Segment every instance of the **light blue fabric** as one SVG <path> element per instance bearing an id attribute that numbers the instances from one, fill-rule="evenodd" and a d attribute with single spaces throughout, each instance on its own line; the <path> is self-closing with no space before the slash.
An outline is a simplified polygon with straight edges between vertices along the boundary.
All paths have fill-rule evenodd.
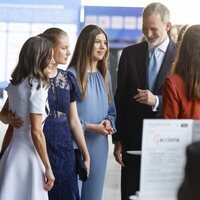
<path id="1" fill-rule="evenodd" d="M 155 48 L 151 50 L 151 56 L 149 62 L 148 74 L 149 86 L 150 91 L 153 91 L 156 80 L 157 75 L 159 70 L 157 61 L 156 56 L 156 48 Z"/>
<path id="2" fill-rule="evenodd" d="M 111 79 L 109 73 L 107 76 L 111 93 L 112 99 L 112 103 L 109 103 L 108 98 L 107 92 L 103 78 L 100 72 L 96 72 L 92 73 L 87 73 L 87 94 L 85 98 L 81 102 L 77 102 L 78 113 L 81 121 L 84 125 L 82 126 L 85 127 L 86 123 L 99 124 L 102 120 L 106 119 L 110 120 L 115 129 L 115 122 L 116 112 L 113 99 L 112 92 Z M 81 200 L 102 200 L 103 187 L 107 162 L 108 150 L 108 137 L 104 136 L 94 133 L 85 131 L 85 137 L 91 160 L 90 175 L 87 181 L 82 184 Z M 76 77 L 76 72 L 74 68 L 67 69 L 72 72 Z"/>

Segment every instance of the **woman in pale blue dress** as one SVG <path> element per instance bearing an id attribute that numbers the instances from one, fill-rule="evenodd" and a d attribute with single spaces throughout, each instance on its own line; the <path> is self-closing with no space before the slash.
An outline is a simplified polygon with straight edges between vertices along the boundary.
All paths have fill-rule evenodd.
<path id="1" fill-rule="evenodd" d="M 73 56 L 68 69 L 71 72 L 76 76 L 82 94 L 82 98 L 80 102 L 77 102 L 78 112 L 80 118 L 82 122 L 83 129 L 85 130 L 85 137 L 91 160 L 90 175 L 87 181 L 82 183 L 81 196 L 81 200 L 101 200 L 102 196 L 108 155 L 108 136 L 114 133 L 115 114 L 116 115 L 112 92 L 111 79 L 107 68 L 108 50 L 108 41 L 106 33 L 99 27 L 95 25 L 87 25 L 81 32 L 78 38 Z"/>

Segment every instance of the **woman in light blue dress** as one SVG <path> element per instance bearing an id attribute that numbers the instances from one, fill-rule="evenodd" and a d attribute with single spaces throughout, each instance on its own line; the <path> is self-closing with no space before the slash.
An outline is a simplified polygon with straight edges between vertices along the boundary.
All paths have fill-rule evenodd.
<path id="1" fill-rule="evenodd" d="M 85 137 L 91 160 L 90 175 L 87 181 L 82 183 L 81 196 L 81 200 L 102 200 L 102 195 L 106 169 L 108 152 L 108 135 L 113 134 L 115 129 L 114 126 L 116 113 L 113 98 L 112 92 L 111 79 L 107 68 L 108 52 L 108 39 L 106 33 L 99 27 L 95 25 L 87 25 L 81 32 L 77 41 L 72 59 L 69 65 L 68 71 L 72 72 L 76 76 L 79 87 L 82 93 L 82 97 L 80 102 L 77 102 L 78 112 L 85 133 Z"/>

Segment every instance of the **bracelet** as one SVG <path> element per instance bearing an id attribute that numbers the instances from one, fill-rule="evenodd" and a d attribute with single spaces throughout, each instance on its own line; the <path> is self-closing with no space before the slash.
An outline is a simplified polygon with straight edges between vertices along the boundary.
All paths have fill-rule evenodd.
<path id="1" fill-rule="evenodd" d="M 85 132 L 86 129 L 87 123 L 86 121 L 81 121 L 82 128 Z"/>

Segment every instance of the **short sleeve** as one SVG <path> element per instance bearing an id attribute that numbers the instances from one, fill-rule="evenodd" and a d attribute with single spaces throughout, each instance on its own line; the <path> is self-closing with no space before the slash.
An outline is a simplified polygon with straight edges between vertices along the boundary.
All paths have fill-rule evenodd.
<path id="1" fill-rule="evenodd" d="M 38 82 L 37 80 L 32 80 L 31 82 L 30 99 L 29 98 L 30 106 L 30 113 L 34 113 L 43 114 L 45 113 L 45 105 L 47 98 L 47 91 L 48 91 L 46 87 L 41 87 L 38 89 L 37 90 Z"/>
<path id="2" fill-rule="evenodd" d="M 70 90 L 70 102 L 76 101 L 80 101 L 81 97 L 81 93 L 77 83 L 76 78 L 71 72 L 67 71 L 69 79 L 71 84 L 69 85 L 71 85 Z"/>

